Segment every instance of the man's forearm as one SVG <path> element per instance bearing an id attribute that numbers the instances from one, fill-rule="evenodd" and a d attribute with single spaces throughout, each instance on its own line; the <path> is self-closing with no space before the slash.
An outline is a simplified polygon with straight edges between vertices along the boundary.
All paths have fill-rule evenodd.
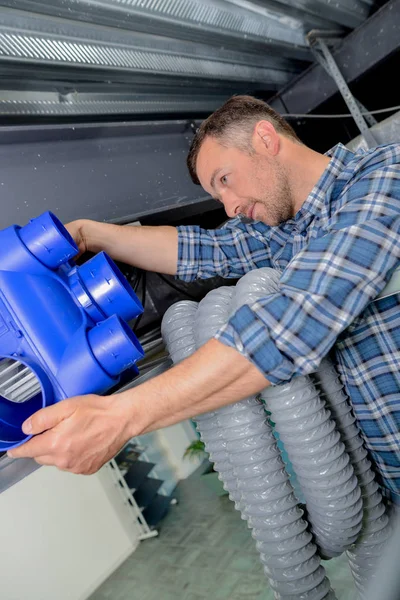
<path id="1" fill-rule="evenodd" d="M 213 338 L 189 358 L 165 373 L 137 387 L 120 394 L 121 403 L 125 405 L 127 418 L 131 421 L 131 437 L 170 425 L 205 412 L 211 411 L 239 400 L 256 393 L 267 387 L 269 383 L 258 369 L 238 352 Z"/>
<path id="2" fill-rule="evenodd" d="M 174 275 L 177 270 L 178 244 L 178 235 L 175 227 L 167 226 L 123 226 L 87 220 L 82 220 L 71 224 L 79 227 L 80 234 L 84 238 L 86 249 L 95 253 L 103 250 L 114 259 L 144 269 Z"/>
<path id="3" fill-rule="evenodd" d="M 131 390 L 106 397 L 91 395 L 72 398 L 40 410 L 23 424 L 24 433 L 33 434 L 33 438 L 21 446 L 9 452 L 13 458 L 31 457 L 40 464 L 54 465 L 61 469 L 77 473 L 90 474 L 95 472 L 116 454 L 130 438 L 173 424 L 192 416 L 211 411 L 244 398 L 265 388 L 269 384 L 260 371 L 235 350 L 212 339 L 190 357 L 167 372 Z"/>

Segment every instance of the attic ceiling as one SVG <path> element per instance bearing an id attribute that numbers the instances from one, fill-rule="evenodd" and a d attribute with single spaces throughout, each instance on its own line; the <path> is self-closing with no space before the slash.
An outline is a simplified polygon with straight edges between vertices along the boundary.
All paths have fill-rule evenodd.
<path id="1" fill-rule="evenodd" d="M 331 31 L 340 39 L 346 39 L 350 32 L 364 23 L 383 3 L 371 0 L 138 0 L 7 0 L 0 5 L 0 115 L 43 115 L 202 114 L 211 112 L 233 93 L 250 93 L 269 98 L 285 87 L 308 68 L 315 61 L 304 36 L 312 29 Z"/>

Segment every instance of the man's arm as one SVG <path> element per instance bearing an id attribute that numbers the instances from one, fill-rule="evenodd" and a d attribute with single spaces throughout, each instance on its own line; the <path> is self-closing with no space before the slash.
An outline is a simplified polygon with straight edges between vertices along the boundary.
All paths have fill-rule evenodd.
<path id="1" fill-rule="evenodd" d="M 81 252 L 88 251 L 95 252 L 104 251 L 114 259 L 144 269 L 174 275 L 185 281 L 211 277 L 218 275 L 225 277 L 240 277 L 248 271 L 263 266 L 270 266 L 270 255 L 267 236 L 269 228 L 261 223 L 246 225 L 235 219 L 228 222 L 227 226 L 217 229 L 206 230 L 196 226 L 182 226 L 177 228 L 169 226 L 137 226 L 127 227 L 88 220 L 79 220 L 68 224 L 67 228 L 77 243 Z"/>
<path id="2" fill-rule="evenodd" d="M 355 188 L 349 202 L 343 205 L 331 221 L 331 228 L 324 235 L 311 241 L 308 246 L 293 258 L 281 279 L 279 293 L 271 295 L 253 305 L 241 307 L 219 333 L 222 344 L 216 339 L 211 340 L 189 358 L 166 373 L 127 392 L 104 398 L 92 395 L 70 399 L 39 411 L 30 420 L 32 433 L 39 435 L 11 453 L 17 457 L 33 457 L 39 462 L 75 472 L 92 473 L 113 456 L 130 437 L 177 422 L 185 418 L 223 406 L 263 389 L 269 383 L 281 383 L 297 375 L 313 372 L 330 349 L 338 336 L 382 290 L 392 271 L 400 263 L 400 166 L 374 171 L 374 177 L 367 181 L 369 194 L 361 179 L 360 196 Z M 383 191 L 376 189 L 380 182 Z"/>
<path id="3" fill-rule="evenodd" d="M 177 422 L 185 418 L 223 406 L 263 389 L 269 383 L 281 383 L 294 375 L 313 372 L 335 342 L 336 338 L 383 288 L 391 272 L 400 262 L 400 194 L 398 173 L 395 169 L 391 194 L 370 193 L 354 199 L 339 210 L 329 232 L 314 240 L 292 260 L 281 279 L 280 292 L 238 310 L 218 336 L 221 342 L 212 339 L 189 358 L 166 373 L 129 391 L 107 397 L 90 395 L 66 400 L 38 412 L 30 418 L 31 430 L 24 428 L 37 436 L 10 454 L 16 457 L 32 457 L 42 464 L 52 464 L 72 472 L 93 473 L 115 454 L 131 437 Z"/>
<path id="4" fill-rule="evenodd" d="M 90 474 L 98 470 L 106 461 L 111 459 L 130 438 L 176 423 L 191 416 L 210 411 L 239 400 L 265 388 L 269 383 L 256 367 L 236 351 L 212 339 L 186 360 L 161 375 L 125 392 L 107 397 L 91 395 L 73 398 L 41 410 L 31 417 L 24 426 L 24 432 L 37 435 L 25 444 L 9 453 L 13 457 L 33 457 L 41 464 L 54 465 L 62 469 L 77 473 Z"/>
<path id="5" fill-rule="evenodd" d="M 105 251 L 113 259 L 144 269 L 173 275 L 177 272 L 178 249 L 178 234 L 176 228 L 171 226 L 123 226 L 88 220 L 79 220 L 69 223 L 66 227 L 78 245 L 81 252 L 88 251 L 95 253 Z"/>

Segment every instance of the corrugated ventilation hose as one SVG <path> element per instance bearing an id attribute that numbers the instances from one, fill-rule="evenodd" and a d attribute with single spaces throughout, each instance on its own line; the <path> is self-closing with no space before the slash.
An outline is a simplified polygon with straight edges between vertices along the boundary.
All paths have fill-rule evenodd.
<path id="1" fill-rule="evenodd" d="M 338 375 L 330 361 L 324 360 L 318 372 L 311 377 L 296 377 L 283 385 L 267 387 L 259 396 L 251 396 L 237 403 L 197 417 L 197 427 L 211 460 L 231 499 L 251 529 L 266 574 L 278 600 L 332 600 L 336 599 L 321 563 L 321 558 L 332 558 L 346 550 L 358 590 L 362 593 L 390 534 L 389 520 L 349 403 Z M 238 308 L 279 291 L 279 273 L 272 269 L 264 268 L 247 273 L 234 287 L 221 287 L 211 291 L 199 304 L 191 301 L 180 302 L 167 309 L 162 324 L 162 335 L 174 363 L 180 362 L 212 337 Z M 294 468 L 307 507 L 307 519 L 299 505 L 283 462 L 265 408 L 269 412 Z"/>

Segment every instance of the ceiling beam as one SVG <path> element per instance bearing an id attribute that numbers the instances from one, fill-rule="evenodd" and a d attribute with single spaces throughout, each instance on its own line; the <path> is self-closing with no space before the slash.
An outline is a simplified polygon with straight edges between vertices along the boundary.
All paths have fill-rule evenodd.
<path id="1" fill-rule="evenodd" d="M 392 54 L 399 50 L 400 28 L 400 0 L 390 0 L 359 27 L 348 35 L 332 52 L 334 58 L 347 83 L 352 83 Z M 315 63 L 294 79 L 267 102 L 276 110 L 282 113 L 293 113 L 306 114 L 312 111 L 339 91 L 335 82 L 322 66 Z"/>

